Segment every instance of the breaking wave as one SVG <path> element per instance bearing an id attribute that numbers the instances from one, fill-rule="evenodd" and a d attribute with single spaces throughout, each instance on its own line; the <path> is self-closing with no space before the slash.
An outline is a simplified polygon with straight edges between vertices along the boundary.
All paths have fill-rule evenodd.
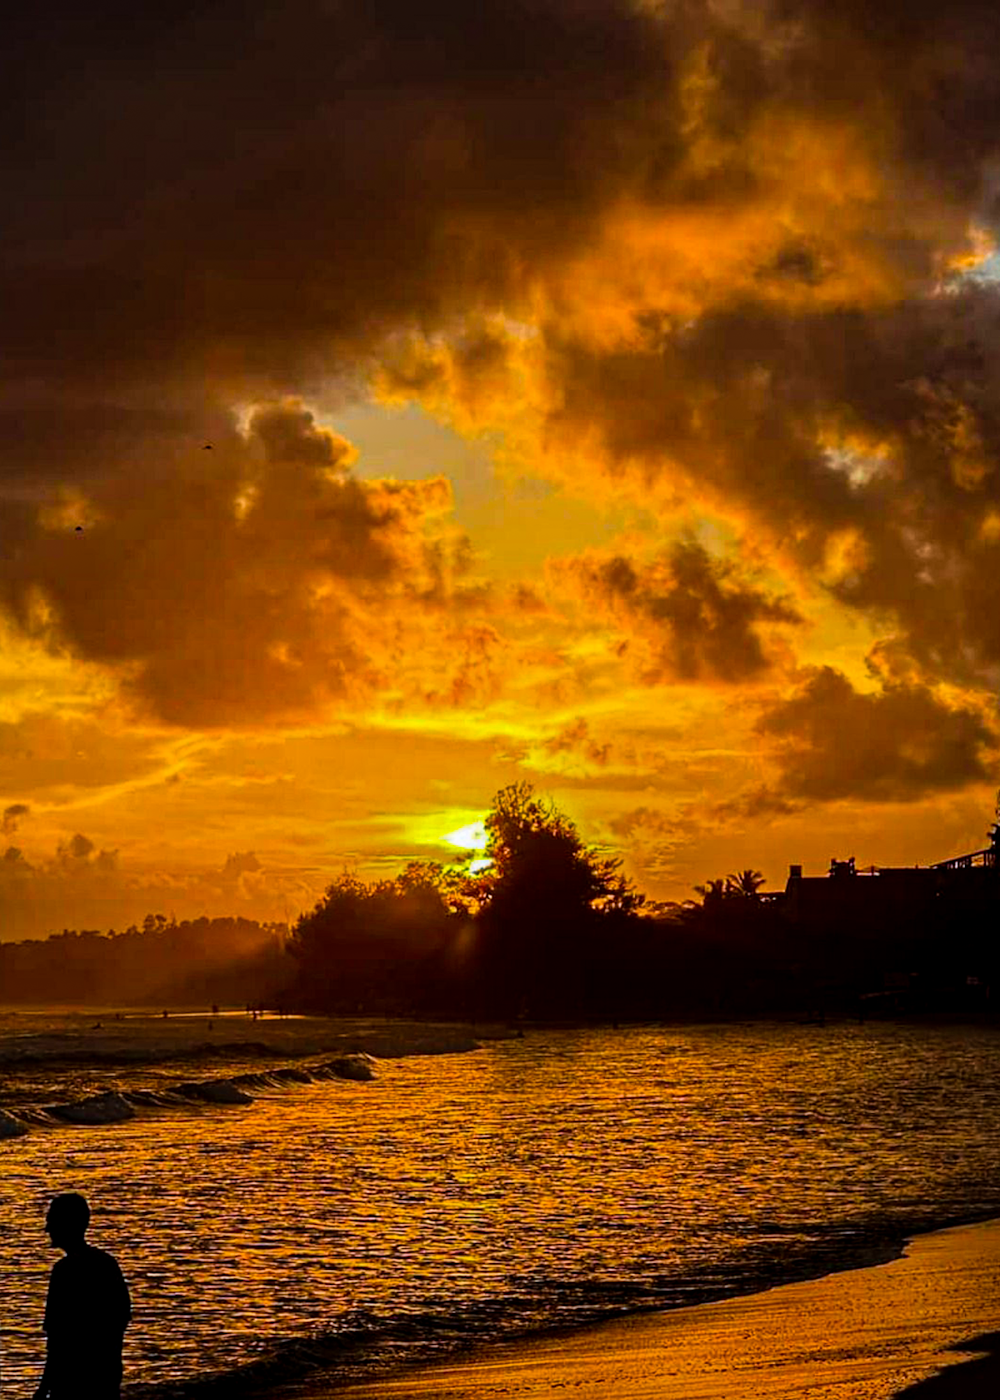
<path id="1" fill-rule="evenodd" d="M 131 1120 L 141 1113 L 184 1110 L 190 1111 L 199 1105 L 228 1106 L 250 1105 L 256 1094 L 335 1079 L 363 1082 L 375 1079 L 375 1058 L 367 1053 L 354 1051 L 308 1067 L 295 1065 L 208 1079 L 182 1081 L 157 1089 L 111 1090 L 64 1102 L 0 1110 L 0 1138 L 20 1136 L 34 1128 L 69 1126 L 107 1126 Z"/>
<path id="2" fill-rule="evenodd" d="M 178 1054 L 170 1065 L 93 1073 L 30 1070 L 0 1103 L 0 1134 L 34 1133 L 0 1145 L 0 1158 L 16 1159 L 18 1190 L 5 1193 L 3 1224 L 26 1285 L 5 1299 L 5 1369 L 26 1391 L 34 1375 L 41 1296 L 35 1203 L 81 1179 L 103 1215 L 102 1236 L 124 1260 L 144 1310 L 141 1344 L 130 1364 L 130 1400 L 233 1400 L 250 1394 L 318 1392 L 483 1342 L 728 1297 L 897 1256 L 905 1236 L 1000 1212 L 1000 1061 L 996 1028 L 747 1026 L 537 1032 L 436 1061 L 377 1059 L 369 1029 L 412 1054 L 417 1037 L 458 1048 L 438 1027 L 311 1025 L 253 1030 L 285 1056 L 203 1061 Z M 171 1030 L 178 1051 L 205 1037 L 202 1025 Z M 288 1053 L 291 1038 L 314 1049 L 323 1033 L 329 1047 L 307 1059 Z M 168 1033 L 148 1021 L 130 1033 L 162 1042 Z M 346 1065 L 353 1077 L 379 1071 L 380 1084 L 343 1082 Z"/>
<path id="3" fill-rule="evenodd" d="M 0 1074 L 53 1066 L 89 1066 L 108 1069 L 153 1066 L 179 1060 L 286 1059 L 312 1057 L 336 1051 L 340 1053 L 365 1053 L 379 1059 L 398 1058 L 407 1056 L 463 1053 L 481 1048 L 481 1040 L 458 1028 L 410 1025 L 355 1032 L 312 1034 L 298 1044 L 285 1039 L 271 1041 L 257 1040 L 188 1041 L 180 1043 L 175 1039 L 152 1039 L 133 1044 L 120 1043 L 110 1025 L 104 1033 L 110 1043 L 102 1043 L 101 1038 L 83 1040 L 80 1032 L 22 1036 L 15 1042 L 0 1040 Z M 488 1038 L 502 1038 L 495 1031 Z M 132 1029 L 123 1026 L 122 1036 Z"/>

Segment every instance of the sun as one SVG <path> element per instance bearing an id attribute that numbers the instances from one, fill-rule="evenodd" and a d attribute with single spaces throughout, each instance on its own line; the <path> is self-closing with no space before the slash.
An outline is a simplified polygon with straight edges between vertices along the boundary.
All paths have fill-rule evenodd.
<path id="1" fill-rule="evenodd" d="M 483 821 L 478 821 L 459 828 L 449 833 L 442 838 L 445 842 L 465 850 L 484 850 L 488 841 L 488 837 Z"/>

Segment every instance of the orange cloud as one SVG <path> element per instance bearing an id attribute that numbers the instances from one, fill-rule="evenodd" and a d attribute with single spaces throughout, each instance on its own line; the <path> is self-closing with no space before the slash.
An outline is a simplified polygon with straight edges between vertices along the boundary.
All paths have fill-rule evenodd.
<path id="1" fill-rule="evenodd" d="M 801 624 L 802 618 L 788 599 L 767 594 L 758 584 L 740 576 L 732 562 L 713 559 L 705 548 L 692 539 L 680 540 L 652 564 L 639 565 L 620 555 L 605 557 L 594 555 L 553 565 L 553 574 L 574 580 L 590 610 L 604 613 L 615 626 L 617 654 L 624 658 L 629 647 L 638 646 L 639 656 L 633 668 L 646 685 L 673 680 L 736 683 L 757 678 L 773 665 L 774 653 L 764 638 L 777 627 Z"/>
<path id="2" fill-rule="evenodd" d="M 812 802 L 848 798 L 866 801 L 903 801 L 988 780 L 988 760 L 996 761 L 1000 737 L 975 706 L 949 704 L 923 685 L 888 684 L 879 692 L 859 693 L 842 674 L 826 666 L 808 676 L 795 694 L 773 705 L 759 719 L 758 732 L 773 739 L 780 775 L 779 794 Z"/>
<path id="3" fill-rule="evenodd" d="M 151 457 L 139 492 L 125 463 L 109 463 L 104 476 L 90 484 L 85 531 L 79 536 L 42 509 L 9 508 L 19 519 L 22 549 L 0 560 L 0 592 L 9 611 L 26 631 L 41 632 L 51 645 L 115 669 L 126 689 L 157 718 L 198 727 L 307 717 L 338 701 L 354 701 L 377 685 L 386 686 L 395 647 L 424 610 L 438 611 L 460 588 L 469 563 L 461 538 L 447 520 L 451 492 L 442 477 L 413 482 L 359 481 L 350 474 L 351 447 L 291 400 L 256 409 L 243 436 L 231 428 L 213 443 L 211 458 L 192 442 L 173 441 L 169 458 Z"/>
<path id="4" fill-rule="evenodd" d="M 11 836 L 15 834 L 20 820 L 30 814 L 30 807 L 24 803 L 14 803 L 9 805 L 3 810 L 2 819 L 2 832 L 4 836 Z"/>
<path id="5" fill-rule="evenodd" d="M 984 257 L 995 240 L 999 11 L 977 0 L 941 6 L 795 0 L 790 4 L 656 5 L 620 0 L 369 2 L 362 6 L 218 4 L 179 15 L 148 6 L 124 32 L 99 0 L 81 26 L 68 10 L 9 29 L 7 101 L 20 131 L 7 165 L 18 192 L 5 230 L 0 417 L 0 591 L 8 809 L 30 804 L 32 821 L 98 793 L 122 804 L 169 768 L 156 725 L 218 731 L 328 723 L 332 714 L 473 735 L 529 762 L 582 766 L 566 782 L 656 783 L 714 803 L 750 722 L 735 715 L 750 682 L 767 715 L 739 782 L 792 802 L 933 792 L 981 781 L 990 748 L 979 701 L 1000 685 L 997 288 Z M 389 402 L 413 401 L 494 447 L 503 473 L 543 476 L 603 506 L 628 498 L 648 513 L 643 549 L 595 533 L 592 552 L 512 589 L 493 584 L 452 520 L 449 484 L 430 465 L 406 481 L 360 479 L 349 444 L 304 406 L 322 402 L 329 416 L 370 389 Z M 822 626 L 810 633 L 809 656 L 856 675 L 875 634 L 885 680 L 873 695 L 815 678 L 784 699 L 763 693 L 786 674 L 799 617 L 865 620 L 851 660 L 822 653 Z M 868 722 L 890 757 L 838 787 L 818 717 L 848 741 Z M 119 690 L 147 726 L 116 756 L 89 733 Z M 733 558 L 666 543 L 703 511 L 728 524 Z M 653 762 L 646 683 L 656 682 L 657 724 L 677 733 L 670 766 Z"/>
<path id="6" fill-rule="evenodd" d="M 105 930 L 140 922 L 147 913 L 176 911 L 182 916 L 243 914 L 249 917 L 281 920 L 307 906 L 318 896 L 323 880 L 314 874 L 311 879 L 291 869 L 269 869 L 251 852 L 231 854 L 220 868 L 158 874 L 129 868 L 116 850 L 97 849 L 94 842 L 80 832 L 60 843 L 51 857 L 29 859 L 20 848 L 9 846 L 0 859 L 0 914 L 7 939 L 42 937 L 66 927 Z"/>
<path id="7" fill-rule="evenodd" d="M 232 30 L 220 12 L 137 29 L 131 59 L 146 77 L 92 95 L 79 60 L 60 70 L 73 120 L 28 131 L 62 151 L 62 237 L 54 237 L 41 167 L 25 167 L 5 321 L 11 371 L 0 415 L 10 424 L 5 525 L 33 562 L 12 561 L 2 600 L 25 627 L 51 628 L 80 652 L 132 671 L 130 686 L 160 713 L 182 723 L 230 722 L 239 714 L 300 716 L 384 681 L 371 615 L 380 578 L 379 613 L 428 590 L 425 530 L 443 487 L 365 489 L 345 472 L 350 452 L 318 429 L 257 415 L 246 450 L 219 407 L 373 377 L 384 396 L 416 395 L 469 430 L 510 427 L 527 470 L 578 472 L 583 490 L 631 480 L 665 504 L 684 496 L 772 534 L 797 567 L 816 572 L 834 537 L 856 539 L 865 564 L 837 581 L 837 596 L 851 607 L 892 609 L 911 628 L 901 594 L 928 574 L 935 590 L 957 559 L 954 491 L 990 496 L 992 428 L 944 302 L 927 300 L 964 249 L 984 247 L 983 181 L 995 136 L 984 116 L 998 90 L 989 54 L 997 17 L 977 3 L 897 13 L 883 29 L 848 7 L 640 7 L 614 0 L 583 7 L 545 0 L 513 15 L 497 0 L 470 14 L 448 2 L 425 11 L 419 30 L 400 0 L 379 0 L 357 12 L 297 5 Z M 832 423 L 891 442 L 903 491 L 883 526 L 884 482 L 857 489 L 830 472 L 822 444 Z M 51 547 L 70 514 L 86 515 L 90 608 L 73 600 L 80 574 Z M 167 38 L 205 56 L 196 72 L 154 61 Z M 913 385 L 919 373 L 948 411 L 934 438 L 931 411 Z M 184 456 L 202 434 L 214 444 L 211 478 Z M 107 550 L 148 575 L 148 603 Z M 232 618 L 227 640 L 213 632 L 209 597 Z M 980 602 L 954 586 L 948 604 L 966 618 Z M 301 561 L 280 561 L 290 530 L 305 541 Z M 129 501 L 129 472 L 140 471 L 142 505 Z M 993 293 L 981 283 L 965 297 L 987 307 Z M 159 618 L 160 638 L 143 636 L 147 616 Z M 932 479 L 946 456 L 951 487 Z M 331 81 L 329 52 L 349 77 Z M 142 167 L 140 197 L 124 173 Z M 458 564 L 439 547 L 445 576 Z"/>

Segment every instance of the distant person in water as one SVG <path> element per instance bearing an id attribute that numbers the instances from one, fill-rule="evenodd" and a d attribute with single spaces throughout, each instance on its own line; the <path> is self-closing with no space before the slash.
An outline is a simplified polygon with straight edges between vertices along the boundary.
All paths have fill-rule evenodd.
<path id="1" fill-rule="evenodd" d="M 110 1254 L 86 1243 L 85 1234 L 91 1218 L 87 1199 L 75 1192 L 55 1196 L 48 1209 L 45 1227 L 53 1245 L 66 1253 L 52 1268 L 45 1311 L 44 1328 L 47 1340 L 47 1360 L 34 1400 L 119 1400 L 122 1375 L 122 1349 L 125 1330 L 131 1318 L 130 1294 L 117 1262 Z"/>

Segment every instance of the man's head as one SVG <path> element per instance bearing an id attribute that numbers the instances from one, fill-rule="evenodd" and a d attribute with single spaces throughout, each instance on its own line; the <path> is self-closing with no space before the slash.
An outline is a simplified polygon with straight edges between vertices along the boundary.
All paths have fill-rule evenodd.
<path id="1" fill-rule="evenodd" d="M 54 1246 L 66 1250 L 83 1243 L 85 1233 L 90 1221 L 90 1208 L 85 1198 L 80 1193 L 63 1193 L 53 1198 L 48 1209 L 45 1228 Z"/>

